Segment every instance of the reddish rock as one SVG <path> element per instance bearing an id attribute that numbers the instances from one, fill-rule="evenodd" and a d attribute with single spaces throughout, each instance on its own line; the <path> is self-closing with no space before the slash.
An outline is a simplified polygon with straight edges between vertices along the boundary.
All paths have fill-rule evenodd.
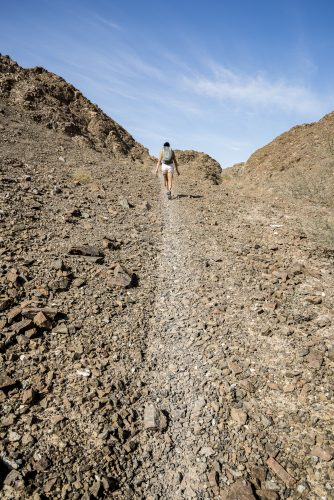
<path id="1" fill-rule="evenodd" d="M 313 456 L 315 456 L 321 459 L 322 460 L 327 462 L 332 460 L 334 455 L 334 451 L 333 448 L 328 447 L 324 447 L 322 448 L 318 446 L 316 446 L 312 449 L 311 454 Z"/>
<path id="2" fill-rule="evenodd" d="M 44 312 L 39 312 L 34 316 L 33 321 L 34 323 L 37 327 L 49 330 L 50 329 L 52 328 L 52 324 L 49 318 L 42 313 Z"/>
<path id="3" fill-rule="evenodd" d="M 226 490 L 221 491 L 220 495 L 222 500 L 256 500 L 251 486 L 247 481 L 240 479 L 231 486 Z"/>
<path id="4" fill-rule="evenodd" d="M 295 485 L 296 481 L 276 460 L 272 457 L 269 457 L 267 461 L 267 465 L 287 486 L 292 487 Z"/>

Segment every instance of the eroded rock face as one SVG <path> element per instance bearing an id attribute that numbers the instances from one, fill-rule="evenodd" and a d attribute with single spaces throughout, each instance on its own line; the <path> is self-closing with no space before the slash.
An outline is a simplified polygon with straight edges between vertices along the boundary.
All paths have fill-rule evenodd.
<path id="1" fill-rule="evenodd" d="M 184 173 L 192 179 L 206 179 L 215 184 L 219 184 L 221 181 L 221 168 L 218 162 L 208 155 L 204 153 L 191 150 L 175 150 L 175 154 L 181 169 Z"/>
<path id="2" fill-rule="evenodd" d="M 86 98 L 74 87 L 60 77 L 41 68 L 24 69 L 8 57 L 0 55 L 0 96 L 9 103 L 18 107 L 22 107 L 35 122 L 41 123 L 50 129 L 62 131 L 71 137 L 76 137 L 84 140 L 98 150 L 102 150 L 112 157 L 120 158 L 124 157 L 144 163 L 151 162 L 148 150 L 138 143 L 134 139 L 127 131 Z"/>

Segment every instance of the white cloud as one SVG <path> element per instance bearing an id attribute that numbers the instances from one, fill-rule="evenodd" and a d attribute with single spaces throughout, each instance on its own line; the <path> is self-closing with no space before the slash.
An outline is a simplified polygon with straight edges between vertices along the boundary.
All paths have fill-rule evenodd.
<path id="1" fill-rule="evenodd" d="M 120 25 L 109 19 L 104 18 L 98 15 L 95 15 L 94 17 L 100 24 L 104 25 L 104 27 L 110 28 L 114 30 L 121 31 L 123 31 L 123 29 Z"/>
<path id="2" fill-rule="evenodd" d="M 319 109 L 323 108 L 323 104 L 317 96 L 310 90 L 306 86 L 294 84 L 283 80 L 271 80 L 260 73 L 253 75 L 244 75 L 232 71 L 222 66 L 216 65 L 212 67 L 212 73 L 211 77 L 202 75 L 198 75 L 192 78 L 184 77 L 184 83 L 197 94 L 218 99 L 222 101 L 246 105 L 252 108 L 256 107 L 271 108 L 277 109 L 288 112 L 296 112 L 306 116 L 315 113 L 319 113 Z"/>

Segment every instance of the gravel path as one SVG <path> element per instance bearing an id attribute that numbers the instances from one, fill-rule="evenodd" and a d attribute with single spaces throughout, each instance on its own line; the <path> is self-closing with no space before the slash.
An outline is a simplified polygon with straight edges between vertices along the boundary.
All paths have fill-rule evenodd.
<path id="1" fill-rule="evenodd" d="M 195 456 L 198 447 L 191 422 L 190 415 L 196 401 L 202 401 L 203 397 L 202 382 L 206 380 L 201 360 L 201 356 L 197 348 L 193 346 L 195 339 L 201 332 L 201 327 L 195 312 L 198 305 L 198 288 L 196 262 L 196 248 L 192 247 L 190 229 L 186 225 L 178 199 L 168 201 L 163 192 L 163 209 L 165 214 L 163 240 L 163 249 L 159 258 L 160 278 L 157 290 L 154 324 L 152 330 L 148 355 L 152 369 L 150 375 L 151 399 L 165 410 L 170 419 L 168 432 L 165 437 L 166 447 L 165 452 L 155 464 L 157 474 L 150 479 L 150 483 L 155 490 L 159 489 L 163 498 L 195 498 L 199 495 L 206 499 L 204 487 L 200 485 L 200 468 Z"/>

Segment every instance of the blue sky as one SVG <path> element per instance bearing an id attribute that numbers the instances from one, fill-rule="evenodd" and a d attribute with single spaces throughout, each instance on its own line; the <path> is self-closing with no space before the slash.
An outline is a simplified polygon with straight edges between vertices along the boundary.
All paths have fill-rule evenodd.
<path id="1" fill-rule="evenodd" d="M 56 0 L 0 0 L 0 52 L 11 56 L 23 67 L 41 66 L 60 75 L 79 89 L 156 155 L 162 143 L 168 139 L 174 148 L 204 151 L 214 157 L 225 167 L 248 158 L 251 153 L 294 125 L 320 119 L 325 114 L 334 110 L 334 32 L 333 28 L 334 2 L 327 0 L 281 0 L 275 3 L 268 0 L 177 0 L 163 1 L 140 0 Z"/>

